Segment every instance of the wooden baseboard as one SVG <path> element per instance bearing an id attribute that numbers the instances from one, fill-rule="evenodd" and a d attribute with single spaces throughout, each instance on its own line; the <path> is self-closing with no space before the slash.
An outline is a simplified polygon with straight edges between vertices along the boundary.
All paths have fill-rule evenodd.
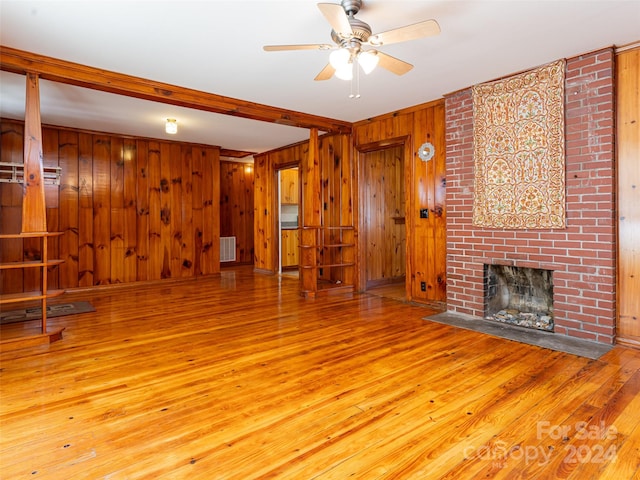
<path id="1" fill-rule="evenodd" d="M 617 337 L 616 339 L 616 343 L 620 345 L 637 349 L 640 349 L 640 340 L 631 338 L 621 337 Z"/>
<path id="2" fill-rule="evenodd" d="M 16 350 L 34 347 L 41 345 L 50 344 L 62 339 L 62 333 L 66 327 L 64 327 L 53 329 L 43 334 L 30 335 L 0 340 L 0 353 L 3 353 Z"/>

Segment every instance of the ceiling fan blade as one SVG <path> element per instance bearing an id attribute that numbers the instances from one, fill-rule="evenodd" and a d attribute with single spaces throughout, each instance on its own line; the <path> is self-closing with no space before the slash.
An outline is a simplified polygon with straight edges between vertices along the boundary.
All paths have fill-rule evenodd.
<path id="1" fill-rule="evenodd" d="M 335 69 L 331 64 L 327 64 L 318 74 L 314 79 L 314 80 L 319 81 L 331 79 L 334 74 L 336 70 Z"/>
<path id="2" fill-rule="evenodd" d="M 438 23 L 434 20 L 427 20 L 418 23 L 398 28 L 370 36 L 368 40 L 368 43 L 374 46 L 388 45 L 389 44 L 403 42 L 420 38 L 436 35 L 440 33 L 440 28 Z"/>
<path id="3" fill-rule="evenodd" d="M 389 71 L 398 75 L 403 75 L 410 71 L 414 66 L 399 59 L 379 51 L 377 53 L 379 60 L 378 65 L 383 68 Z"/>
<path id="4" fill-rule="evenodd" d="M 348 17 L 344 9 L 340 4 L 318 3 L 318 7 L 336 33 L 343 38 L 348 38 L 354 34 L 349 21 Z"/>
<path id="5" fill-rule="evenodd" d="M 280 51 L 303 50 L 328 50 L 334 47 L 330 45 L 326 44 L 301 44 L 297 45 L 271 45 L 263 46 L 263 51 Z"/>

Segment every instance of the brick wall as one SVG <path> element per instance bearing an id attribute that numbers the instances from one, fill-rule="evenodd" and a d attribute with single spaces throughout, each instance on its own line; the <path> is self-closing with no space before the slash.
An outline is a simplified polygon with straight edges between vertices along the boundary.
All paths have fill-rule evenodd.
<path id="1" fill-rule="evenodd" d="M 483 296 L 483 264 L 500 264 L 553 270 L 554 287 L 554 317 L 556 333 L 611 344 L 615 337 L 615 264 L 615 182 L 614 159 L 614 93 L 613 89 L 614 53 L 612 49 L 604 49 L 567 60 L 565 97 L 566 187 L 567 229 L 541 230 L 514 230 L 488 229 L 472 226 L 473 188 L 473 112 L 471 88 L 446 96 L 447 192 L 447 310 L 480 317 L 484 315 Z"/>

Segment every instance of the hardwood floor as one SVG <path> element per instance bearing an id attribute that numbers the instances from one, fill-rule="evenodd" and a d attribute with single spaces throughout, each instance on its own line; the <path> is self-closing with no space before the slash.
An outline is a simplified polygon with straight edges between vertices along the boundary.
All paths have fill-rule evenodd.
<path id="1" fill-rule="evenodd" d="M 224 271 L 220 277 L 157 286 L 119 287 L 68 294 L 64 301 L 89 300 L 97 312 L 50 319 L 50 325 L 67 327 L 60 342 L 2 354 L 0 424 L 0 478 L 5 479 L 347 479 L 469 479 L 473 478 L 584 479 L 638 479 L 640 459 L 640 352 L 618 346 L 599 360 L 591 360 L 423 320 L 433 310 L 374 295 L 332 296 L 307 301 L 298 294 L 298 281 L 285 277 L 256 275 L 247 267 Z"/>
<path id="2" fill-rule="evenodd" d="M 367 288 L 367 294 L 383 297 L 389 298 L 401 301 L 406 301 L 406 288 L 404 283 L 393 283 L 374 287 Z"/>

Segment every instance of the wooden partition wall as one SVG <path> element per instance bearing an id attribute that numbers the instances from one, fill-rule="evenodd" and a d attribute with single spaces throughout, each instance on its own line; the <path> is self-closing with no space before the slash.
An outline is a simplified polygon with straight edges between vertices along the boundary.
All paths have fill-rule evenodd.
<path id="1" fill-rule="evenodd" d="M 446 187 L 445 168 L 446 147 L 445 140 L 445 114 L 444 101 L 435 101 L 359 122 L 353 125 L 353 135 L 358 171 L 358 181 L 363 182 L 367 178 L 364 174 L 366 158 L 371 152 L 383 151 L 391 146 L 404 148 L 405 213 L 407 297 L 413 301 L 446 302 L 446 217 L 445 194 Z M 358 223 L 360 230 L 368 219 L 361 215 L 366 211 L 365 204 L 370 201 L 363 193 L 367 189 L 359 184 L 357 201 Z M 436 149 L 432 158 L 424 162 L 419 155 L 420 146 L 428 141 Z M 364 280 L 366 276 L 366 259 L 360 255 L 360 288 L 365 289 Z M 360 235 L 360 251 L 365 251 L 366 238 Z M 428 210 L 428 218 L 420 218 L 420 209 Z"/>
<path id="2" fill-rule="evenodd" d="M 50 243 L 52 254 L 65 261 L 51 273 L 49 283 L 52 288 L 69 288 L 203 275 L 219 272 L 220 192 L 220 164 L 218 147 L 169 142 L 57 128 L 45 127 L 43 131 L 44 166 L 61 166 L 61 184 L 45 186 L 48 230 L 64 232 L 62 236 Z M 21 227 L 22 189 L 20 184 L 0 183 L 0 233 L 18 233 Z M 24 127 L 22 122 L 1 120 L 1 162 L 22 163 Z M 1 290 L 5 293 L 36 290 L 39 280 L 34 272 L 2 271 Z M 29 239 L 6 242 L 0 254 L 0 262 L 39 258 L 40 252 L 36 243 Z"/>
<path id="3" fill-rule="evenodd" d="M 348 243 L 350 234 L 353 235 L 353 167 L 350 149 L 350 136 L 345 134 L 319 136 L 318 145 L 318 181 L 313 192 L 308 192 L 306 197 L 303 189 L 303 198 L 308 198 L 312 195 L 317 196 L 320 202 L 320 224 L 310 227 L 323 226 L 314 232 L 316 238 L 313 243 L 319 246 L 315 262 L 319 265 L 355 264 L 354 249 L 329 246 L 338 244 L 345 234 Z M 257 270 L 267 273 L 275 273 L 278 269 L 278 259 L 279 243 L 278 235 L 277 170 L 286 167 L 306 165 L 309 153 L 309 142 L 305 141 L 297 144 L 255 156 L 255 266 Z M 318 280 L 330 284 L 354 284 L 353 269 L 334 266 L 318 269 Z M 303 202 L 301 209 L 309 207 Z"/>

